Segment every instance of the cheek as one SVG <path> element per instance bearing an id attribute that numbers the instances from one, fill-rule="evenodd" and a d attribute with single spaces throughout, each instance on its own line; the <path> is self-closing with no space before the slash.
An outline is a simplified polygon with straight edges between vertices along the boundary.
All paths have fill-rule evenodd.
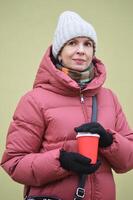
<path id="1" fill-rule="evenodd" d="M 92 59 L 94 54 L 93 55 L 93 50 L 92 50 L 86 54 L 88 59 Z"/>
<path id="2" fill-rule="evenodd" d="M 60 56 L 60 61 L 61 61 L 63 65 L 68 65 L 69 60 L 69 56 L 65 54 L 66 55 L 62 54 L 61 58 Z"/>
<path id="3" fill-rule="evenodd" d="M 68 61 L 71 57 L 71 56 L 70 52 L 63 52 L 63 54 L 61 56 L 62 61 Z"/>
<path id="4" fill-rule="evenodd" d="M 92 55 L 88 55 L 87 58 L 87 62 L 88 66 L 92 61 L 93 57 L 93 53 Z"/>

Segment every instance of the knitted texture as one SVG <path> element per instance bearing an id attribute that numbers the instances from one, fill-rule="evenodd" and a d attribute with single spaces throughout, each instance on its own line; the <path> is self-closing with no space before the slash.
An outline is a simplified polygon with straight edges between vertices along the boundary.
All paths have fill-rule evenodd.
<path id="1" fill-rule="evenodd" d="M 99 145 L 101 147 L 109 147 L 113 142 L 113 138 L 112 134 L 107 132 L 102 125 L 96 122 L 90 122 L 92 123 L 87 123 L 83 124 L 80 126 L 75 128 L 75 131 L 78 132 L 88 132 L 92 134 L 96 134 L 95 133 L 99 134 L 100 138 Z"/>
<path id="2" fill-rule="evenodd" d="M 57 58 L 57 56 L 59 52 L 66 42 L 73 38 L 78 37 L 89 37 L 94 43 L 96 49 L 97 41 L 97 37 L 96 32 L 92 25 L 80 17 L 77 13 L 70 11 L 64 11 L 59 17 L 59 18 L 55 32 L 53 42 L 52 48 L 52 52 L 54 57 Z"/>
<path id="3" fill-rule="evenodd" d="M 60 156 L 59 159 L 61 166 L 65 169 L 69 171 L 72 171 L 79 174 L 90 174 L 95 172 L 100 167 L 101 163 L 99 160 L 95 163 L 97 164 L 91 164 L 91 159 L 88 158 L 78 153 L 74 152 L 68 152 L 62 149 L 60 152 Z"/>

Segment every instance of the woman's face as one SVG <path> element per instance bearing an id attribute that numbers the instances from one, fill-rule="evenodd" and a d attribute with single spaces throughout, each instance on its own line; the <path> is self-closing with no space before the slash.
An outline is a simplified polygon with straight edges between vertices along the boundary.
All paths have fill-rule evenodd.
<path id="1" fill-rule="evenodd" d="M 85 37 L 77 37 L 68 41 L 62 49 L 58 57 L 59 61 L 63 64 L 63 66 L 67 67 L 67 68 L 79 71 L 83 71 L 89 66 L 92 61 L 93 57 L 93 43 L 89 38 Z"/>

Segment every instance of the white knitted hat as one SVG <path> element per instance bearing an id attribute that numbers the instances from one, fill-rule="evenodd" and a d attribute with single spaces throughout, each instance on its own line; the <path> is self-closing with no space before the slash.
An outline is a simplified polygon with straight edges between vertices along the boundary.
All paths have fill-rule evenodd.
<path id="1" fill-rule="evenodd" d="M 97 45 L 97 37 L 96 32 L 92 25 L 80 17 L 77 13 L 70 11 L 64 11 L 59 17 L 58 23 L 55 31 L 54 36 L 52 48 L 52 52 L 54 57 L 56 58 L 60 50 L 66 42 L 73 38 L 83 36 L 88 37 L 92 39 L 95 45 L 95 49 Z"/>

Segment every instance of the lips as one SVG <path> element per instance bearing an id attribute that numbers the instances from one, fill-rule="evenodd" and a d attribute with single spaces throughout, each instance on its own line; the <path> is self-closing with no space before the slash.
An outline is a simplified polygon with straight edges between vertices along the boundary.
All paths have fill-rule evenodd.
<path id="1" fill-rule="evenodd" d="M 85 62 L 85 60 L 84 59 L 80 59 L 76 58 L 78 59 L 73 59 L 76 63 L 77 64 L 84 64 Z"/>

